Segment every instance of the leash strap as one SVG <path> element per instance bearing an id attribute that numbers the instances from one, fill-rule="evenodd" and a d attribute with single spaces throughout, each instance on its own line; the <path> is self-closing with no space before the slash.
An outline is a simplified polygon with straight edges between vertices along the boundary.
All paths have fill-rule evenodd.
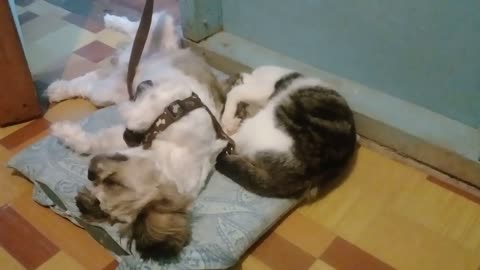
<path id="1" fill-rule="evenodd" d="M 136 72 L 137 67 L 142 55 L 149 32 L 152 18 L 153 10 L 153 0 L 146 0 L 142 15 L 140 20 L 139 25 L 133 44 L 128 66 L 127 79 L 126 79 L 129 98 L 132 102 L 135 98 L 133 92 L 133 82 Z"/>

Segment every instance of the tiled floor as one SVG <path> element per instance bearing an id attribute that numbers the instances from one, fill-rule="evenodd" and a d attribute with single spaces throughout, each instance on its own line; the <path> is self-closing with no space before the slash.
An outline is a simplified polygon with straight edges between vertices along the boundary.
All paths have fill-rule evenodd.
<path id="1" fill-rule="evenodd" d="M 480 269 L 480 198 L 472 195 L 414 168 L 362 145 L 359 150 L 356 162 L 345 182 L 323 199 L 309 206 L 302 207 L 293 212 L 251 249 L 241 262 L 241 269 L 346 269 L 408 269 L 431 270 Z M 105 9 L 133 17 L 138 16 L 143 0 L 46 0 L 16 0 L 26 42 L 27 54 L 30 66 L 40 93 L 55 77 L 71 78 L 90 70 L 103 63 L 118 43 L 122 42 L 123 36 L 105 29 L 100 19 Z M 24 179 L 13 174 L 11 170 L 1 167 L 0 172 L 0 269 L 114 269 L 116 265 L 113 257 L 85 232 L 49 210 L 38 205 L 31 200 L 32 185 Z M 71 100 L 56 105 L 48 109 L 43 118 L 15 126 L 0 129 L 0 162 L 4 163 L 14 154 L 47 134 L 50 123 L 66 119 L 79 119 L 95 110 L 91 104 L 82 100 Z M 168 8 L 178 19 L 178 8 L 175 0 L 156 0 L 157 8 Z"/>

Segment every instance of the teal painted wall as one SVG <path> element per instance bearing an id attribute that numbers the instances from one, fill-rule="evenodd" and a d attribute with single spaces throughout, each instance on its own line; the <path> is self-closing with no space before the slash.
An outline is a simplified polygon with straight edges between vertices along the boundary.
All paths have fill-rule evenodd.
<path id="1" fill-rule="evenodd" d="M 17 12 L 16 11 L 16 7 L 14 1 L 15 0 L 8 0 L 8 1 L 12 16 L 13 16 L 16 27 L 17 32 L 19 36 L 24 52 L 25 50 L 25 46 L 23 36 L 20 25 Z"/>
<path id="2" fill-rule="evenodd" d="M 455 1 L 451 0 L 374 0 L 352 1 L 326 0 L 223 0 L 223 17 L 225 30 L 314 66 L 419 105 L 476 128 L 480 128 L 480 15 L 480 1 L 476 0 Z"/>

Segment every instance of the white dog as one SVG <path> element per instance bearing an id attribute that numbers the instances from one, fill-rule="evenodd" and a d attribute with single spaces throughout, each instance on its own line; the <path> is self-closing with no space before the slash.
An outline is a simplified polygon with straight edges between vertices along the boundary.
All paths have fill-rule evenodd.
<path id="1" fill-rule="evenodd" d="M 51 103 L 75 97 L 85 97 L 98 106 L 119 104 L 119 110 L 125 124 L 103 129 L 95 133 L 88 133 L 77 123 L 66 122 L 54 123 L 51 132 L 67 146 L 79 153 L 94 154 L 89 167 L 89 179 L 93 181 L 93 187 L 80 192 L 77 198 L 77 204 L 84 217 L 99 220 L 119 221 L 124 223 L 132 240 L 136 240 L 136 247 L 145 257 L 160 256 L 177 253 L 188 241 L 189 235 L 185 214 L 192 199 L 196 198 L 203 187 L 217 156 L 226 145 L 226 141 L 218 139 L 209 114 L 202 108 L 194 110 L 157 135 L 149 149 L 145 150 L 142 146 L 128 147 L 124 137 L 145 132 L 171 102 L 188 98 L 195 92 L 217 118 L 224 98 L 215 78 L 203 60 L 187 49 L 178 48 L 179 40 L 172 18 L 164 13 L 157 13 L 153 15 L 151 30 L 134 80 L 133 89 L 146 89 L 138 93 L 135 102 L 129 101 L 125 80 L 131 46 L 116 53 L 110 68 L 94 71 L 69 81 L 56 81 L 49 86 L 47 94 Z M 132 41 L 139 24 L 124 17 L 105 15 L 106 27 L 128 34 Z"/>

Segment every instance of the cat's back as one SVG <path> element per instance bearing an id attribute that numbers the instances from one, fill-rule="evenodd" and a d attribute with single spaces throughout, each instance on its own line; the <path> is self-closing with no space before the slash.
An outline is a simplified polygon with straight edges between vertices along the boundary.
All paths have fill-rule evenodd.
<path id="1" fill-rule="evenodd" d="M 311 167 L 321 169 L 327 167 L 334 167 L 343 165 L 350 157 L 354 151 L 356 143 L 356 131 L 352 111 L 344 98 L 337 92 L 318 79 L 305 77 L 298 75 L 281 93 L 281 90 L 276 98 L 275 118 L 278 126 L 286 131 L 294 142 L 294 155 L 299 159 Z"/>

